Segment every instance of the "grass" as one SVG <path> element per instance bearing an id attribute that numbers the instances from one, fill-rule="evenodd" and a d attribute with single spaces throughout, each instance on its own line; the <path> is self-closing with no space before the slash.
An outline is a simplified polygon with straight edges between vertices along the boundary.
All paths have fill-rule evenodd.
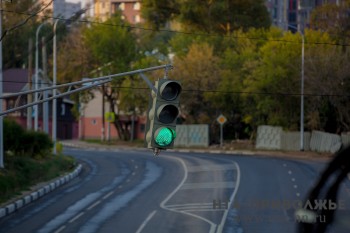
<path id="1" fill-rule="evenodd" d="M 23 156 L 5 156 L 5 169 L 0 170 L 0 203 L 5 202 L 21 193 L 23 191 L 29 190 L 31 186 L 38 184 L 38 183 L 48 181 L 74 169 L 75 161 L 72 157 L 60 155 L 56 156 L 50 156 L 43 158 L 39 160 Z"/>

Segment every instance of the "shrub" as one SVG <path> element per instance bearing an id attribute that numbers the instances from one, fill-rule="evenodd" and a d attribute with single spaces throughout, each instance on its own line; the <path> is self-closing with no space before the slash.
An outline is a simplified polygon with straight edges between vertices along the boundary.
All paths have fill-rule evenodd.
<path id="1" fill-rule="evenodd" d="M 49 136 L 43 132 L 25 131 L 22 127 L 12 120 L 6 119 L 4 122 L 4 151 L 10 151 L 14 154 L 19 155 L 26 155 L 30 157 L 38 157 L 36 158 L 44 157 L 50 154 L 53 146 L 53 144 Z"/>
<path id="2" fill-rule="evenodd" d="M 23 128 L 13 120 L 5 118 L 3 122 L 4 130 L 3 132 L 4 136 L 4 151 L 8 151 L 17 152 L 21 145 L 21 138 L 24 132 L 25 132 Z"/>

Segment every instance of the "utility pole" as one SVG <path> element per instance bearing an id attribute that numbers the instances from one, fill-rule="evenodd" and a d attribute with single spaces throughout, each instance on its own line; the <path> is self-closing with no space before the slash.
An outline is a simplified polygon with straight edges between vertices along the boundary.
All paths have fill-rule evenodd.
<path id="1" fill-rule="evenodd" d="M 48 80 L 47 77 L 47 55 L 46 50 L 45 37 L 42 37 L 42 57 L 43 73 L 43 77 L 41 86 L 42 88 L 47 86 L 47 84 L 45 84 L 46 80 Z M 49 102 L 44 102 L 43 105 L 43 118 L 42 123 L 43 127 L 43 131 L 48 134 L 49 132 L 49 123 L 48 125 L 49 115 L 48 111 L 49 107 Z M 48 98 L 48 92 L 46 91 L 43 92 L 43 97 L 44 99 Z"/>
<path id="2" fill-rule="evenodd" d="M 33 41 L 31 37 L 29 40 L 29 44 L 28 55 L 29 53 L 28 62 L 28 90 L 31 90 L 32 88 L 32 69 L 33 55 L 32 57 Z M 32 108 L 30 107 L 28 108 L 27 109 L 27 130 L 31 130 L 32 128 Z M 32 96 L 30 93 L 27 97 L 27 103 L 31 103 L 33 100 Z"/>
<path id="3" fill-rule="evenodd" d="M 3 157 L 4 157 L 3 138 L 3 118 L 4 117 L 0 116 L 0 168 L 4 168 Z M 0 41 L 0 96 L 4 95 L 3 94 L 3 71 L 2 51 L 2 39 Z M 2 37 L 2 0 L 0 0 L 0 36 Z M 0 112 L 3 112 L 3 101 L 1 98 L 0 105 Z"/>

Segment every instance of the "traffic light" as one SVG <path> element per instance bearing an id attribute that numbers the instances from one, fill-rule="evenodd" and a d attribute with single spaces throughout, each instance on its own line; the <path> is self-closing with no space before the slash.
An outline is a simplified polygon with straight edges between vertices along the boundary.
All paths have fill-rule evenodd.
<path id="1" fill-rule="evenodd" d="M 173 148 L 175 137 L 176 139 L 176 121 L 179 114 L 179 97 L 182 88 L 180 83 L 176 81 L 167 79 L 161 79 L 155 83 L 156 92 L 152 91 L 147 120 L 145 140 L 147 148 L 152 148 L 158 151 Z"/>

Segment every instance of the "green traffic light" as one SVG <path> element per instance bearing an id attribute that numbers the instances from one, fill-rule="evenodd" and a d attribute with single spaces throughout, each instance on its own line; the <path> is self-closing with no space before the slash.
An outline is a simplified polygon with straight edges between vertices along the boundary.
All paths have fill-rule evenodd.
<path id="1" fill-rule="evenodd" d="M 170 145 L 174 140 L 176 136 L 176 132 L 175 131 L 171 129 L 166 127 L 158 128 L 154 135 L 155 141 L 159 146 L 165 147 Z"/>

